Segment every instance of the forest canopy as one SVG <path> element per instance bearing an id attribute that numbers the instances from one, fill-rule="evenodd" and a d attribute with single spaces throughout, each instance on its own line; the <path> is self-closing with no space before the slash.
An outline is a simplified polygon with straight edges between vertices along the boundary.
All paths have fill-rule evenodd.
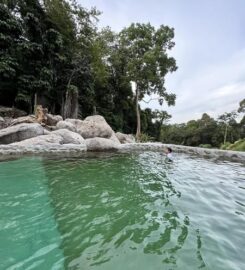
<path id="1" fill-rule="evenodd" d="M 60 114 L 65 118 L 83 118 L 94 113 L 103 115 L 114 129 L 130 133 L 135 133 L 136 127 L 140 130 L 140 118 L 141 110 L 138 103 L 145 94 L 156 93 L 170 105 L 174 105 L 175 95 L 168 93 L 164 86 L 164 76 L 169 72 L 174 72 L 177 68 L 174 58 L 168 56 L 168 52 L 174 45 L 174 30 L 166 26 L 154 27 L 150 24 L 132 24 L 118 33 L 112 31 L 109 27 L 99 30 L 97 26 L 100 13 L 96 8 L 88 10 L 79 5 L 76 1 L 56 0 L 4 0 L 0 7 L 0 80 L 0 95 L 1 105 L 18 107 L 32 114 L 36 105 L 40 104 L 54 114 Z M 131 86 L 132 81 L 137 82 L 137 92 L 133 92 Z"/>

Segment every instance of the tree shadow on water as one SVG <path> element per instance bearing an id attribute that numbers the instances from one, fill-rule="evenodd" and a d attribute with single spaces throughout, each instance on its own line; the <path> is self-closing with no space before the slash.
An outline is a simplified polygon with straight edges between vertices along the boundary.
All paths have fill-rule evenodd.
<path id="1" fill-rule="evenodd" d="M 44 162 L 48 184 L 50 198 L 58 228 L 62 238 L 61 248 L 65 258 L 64 269 L 91 269 L 97 266 L 103 265 L 125 254 L 137 253 L 150 255 L 160 255 L 163 264 L 176 265 L 178 260 L 178 253 L 184 246 L 188 237 L 190 223 L 189 218 L 177 212 L 171 198 L 180 199 L 181 195 L 163 172 L 156 171 L 152 173 L 148 168 L 139 165 L 137 160 L 126 157 L 116 157 L 112 159 L 104 159 L 74 160 L 61 162 L 53 161 Z M 200 262 L 202 261 L 201 250 L 201 239 L 199 231 L 197 240 L 198 246 L 196 255 Z"/>

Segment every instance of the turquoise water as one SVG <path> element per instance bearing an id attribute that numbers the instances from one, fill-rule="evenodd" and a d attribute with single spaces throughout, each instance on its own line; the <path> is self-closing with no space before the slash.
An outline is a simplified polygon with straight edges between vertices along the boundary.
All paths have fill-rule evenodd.
<path id="1" fill-rule="evenodd" d="M 80 159 L 66 159 L 56 160 L 41 158 L 26 158 L 0 163 L 0 269 L 116 269 L 121 270 L 176 269 L 245 270 L 245 168 L 243 164 L 203 159 L 182 154 L 176 155 L 174 163 L 166 163 L 160 153 L 146 152 L 138 154 L 115 155 L 110 154 L 97 156 L 90 155 Z"/>

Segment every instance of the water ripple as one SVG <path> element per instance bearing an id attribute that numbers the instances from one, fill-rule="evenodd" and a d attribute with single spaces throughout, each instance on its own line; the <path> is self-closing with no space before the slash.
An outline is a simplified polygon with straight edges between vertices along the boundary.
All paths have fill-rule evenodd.
<path id="1" fill-rule="evenodd" d="M 159 153 L 147 152 L 138 154 L 90 156 L 80 159 L 57 160 L 32 158 L 0 163 L 0 255 L 0 269 L 150 269 L 229 269 L 240 270 L 245 269 L 243 254 L 245 243 L 244 227 L 245 215 L 245 172 L 243 164 L 209 160 L 180 154 L 175 157 L 175 162 L 169 164 L 164 161 L 164 156 Z"/>

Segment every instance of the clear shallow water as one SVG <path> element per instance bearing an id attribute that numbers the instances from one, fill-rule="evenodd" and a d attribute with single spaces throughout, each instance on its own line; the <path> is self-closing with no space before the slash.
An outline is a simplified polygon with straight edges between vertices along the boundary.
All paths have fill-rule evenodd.
<path id="1" fill-rule="evenodd" d="M 245 166 L 239 163 L 217 162 L 179 154 L 173 164 L 165 163 L 163 157 L 158 153 L 149 152 L 139 154 L 91 156 L 83 159 L 55 160 L 40 158 L 28 158 L 0 163 L 0 269 L 119 269 L 127 270 L 132 269 L 177 269 L 181 270 L 204 269 L 245 270 Z"/>

